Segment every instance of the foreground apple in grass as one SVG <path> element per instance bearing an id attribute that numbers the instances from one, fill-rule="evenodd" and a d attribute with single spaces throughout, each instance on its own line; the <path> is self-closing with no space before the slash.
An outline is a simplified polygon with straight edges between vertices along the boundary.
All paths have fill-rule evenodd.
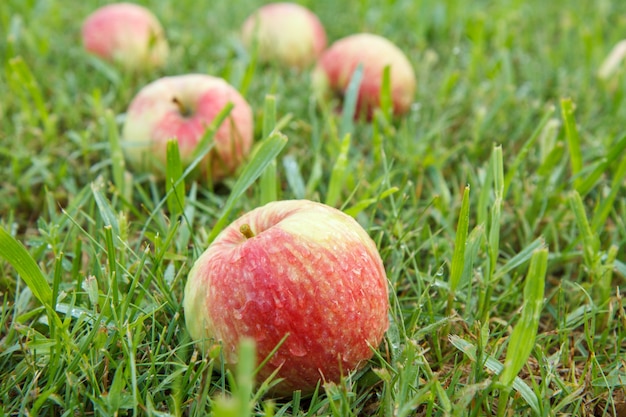
<path id="1" fill-rule="evenodd" d="M 141 70 L 154 68 L 163 65 L 167 59 L 169 50 L 164 31 L 159 21 L 147 8 L 131 3 L 115 3 L 99 8 L 86 18 L 82 27 L 82 33 L 83 45 L 87 51 L 106 60 L 120 65 L 130 70 Z"/>
<path id="2" fill-rule="evenodd" d="M 365 364 L 380 343 L 388 326 L 388 294 L 385 270 L 376 246 L 364 229 L 350 216 L 332 207 L 306 200 L 289 200 L 270 203 L 243 215 L 224 230 L 195 263 L 189 275 L 184 294 L 184 308 L 187 326 L 192 337 L 205 349 L 211 349 L 215 343 L 221 343 L 226 366 L 233 366 L 237 361 L 237 346 L 242 337 L 256 340 L 259 361 L 264 360 L 286 335 L 285 341 L 257 375 L 261 382 L 278 368 L 278 377 L 285 379 L 273 390 L 277 394 L 289 395 L 294 390 L 310 393 L 319 381 L 334 381 Z"/>
<path id="3" fill-rule="evenodd" d="M 249 153 L 253 138 L 253 115 L 250 106 L 237 90 L 221 78 L 200 74 L 187 74 L 160 78 L 147 85 L 139 91 L 132 101 L 127 112 L 122 134 L 125 154 L 131 165 L 139 169 L 149 170 L 161 177 L 165 172 L 167 142 L 171 139 L 177 139 L 183 165 L 187 166 L 193 161 L 194 153 L 207 128 L 228 103 L 232 102 L 234 106 L 229 115 L 217 130 L 214 136 L 214 147 L 200 165 L 200 173 L 211 175 L 213 180 L 219 180 L 233 173 L 245 159 Z"/>
<path id="4" fill-rule="evenodd" d="M 265 4 L 246 19 L 241 29 L 242 42 L 249 51 L 256 47 L 258 52 L 258 59 L 262 62 L 268 63 L 275 62 L 291 67 L 303 69 L 313 63 L 326 46 L 326 36 L 324 27 L 317 16 L 308 9 L 297 4 L 284 2 Z"/>
<path id="5" fill-rule="evenodd" d="M 399 115 L 408 111 L 413 100 L 416 87 L 416 78 L 411 64 L 405 54 L 397 46 L 387 39 L 378 35 L 365 33 L 360 33 L 343 38 L 332 44 L 320 57 L 312 75 L 313 87 L 319 99 L 323 100 L 333 96 L 343 98 L 353 73 L 359 64 L 363 64 L 363 75 L 357 99 L 357 115 L 364 115 L 370 119 L 375 109 L 380 106 L 381 89 L 383 81 L 383 74 L 385 66 L 390 66 L 390 83 L 391 97 L 394 114 Z"/>

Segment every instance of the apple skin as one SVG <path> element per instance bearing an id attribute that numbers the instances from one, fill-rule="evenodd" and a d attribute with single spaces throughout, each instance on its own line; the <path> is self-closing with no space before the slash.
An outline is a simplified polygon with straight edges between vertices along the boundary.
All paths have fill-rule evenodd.
<path id="1" fill-rule="evenodd" d="M 236 170 L 249 154 L 253 140 L 253 113 L 250 106 L 237 90 L 221 78 L 203 74 L 185 74 L 160 78 L 143 87 L 132 100 L 127 111 L 122 133 L 125 155 L 130 164 L 139 169 L 151 171 L 160 178 L 165 174 L 167 141 L 171 139 L 177 139 L 182 163 L 187 167 L 193 160 L 193 153 L 215 116 L 231 101 L 234 106 L 229 115 L 216 131 L 214 138 L 214 147 L 200 165 L 200 174 L 210 175 L 213 180 L 218 181 L 231 174 Z"/>
<path id="2" fill-rule="evenodd" d="M 82 26 L 82 36 L 84 48 L 89 52 L 107 61 L 115 63 L 131 71 L 141 71 L 161 67 L 166 61 L 169 54 L 169 46 L 163 29 L 160 23 L 153 13 L 144 7 L 130 3 L 114 3 L 102 7 L 96 10 L 87 17 Z"/>
<path id="3" fill-rule="evenodd" d="M 261 382 L 278 369 L 278 378 L 284 378 L 271 392 L 276 395 L 289 395 L 296 390 L 311 394 L 320 380 L 338 382 L 342 376 L 364 365 L 379 345 L 388 327 L 388 291 L 385 270 L 375 244 L 364 229 L 350 216 L 332 207 L 307 200 L 287 200 L 268 203 L 245 214 L 226 227 L 194 264 L 186 284 L 183 303 L 187 327 L 191 336 L 207 351 L 221 343 L 225 365 L 232 368 L 237 362 L 236 349 L 241 338 L 251 338 L 256 341 L 258 361 L 265 359 L 287 333 L 285 341 L 257 375 Z M 241 231 L 241 225 L 248 225 L 255 236 L 248 238 Z"/>
<path id="4" fill-rule="evenodd" d="M 276 62 L 285 66 L 300 69 L 310 66 L 325 48 L 327 44 L 326 34 L 323 25 L 319 19 L 312 11 L 298 4 L 285 2 L 267 4 L 259 8 L 244 21 L 241 31 L 242 42 L 248 50 L 252 50 L 258 41 L 258 58 L 260 62 L 269 63 Z"/>
<path id="5" fill-rule="evenodd" d="M 405 54 L 392 42 L 381 36 L 368 33 L 359 33 L 337 40 L 320 56 L 312 74 L 312 80 L 314 92 L 320 100 L 325 100 L 334 95 L 343 98 L 351 78 L 360 62 L 363 66 L 363 76 L 358 95 L 356 116 L 364 115 L 370 120 L 375 109 L 380 106 L 380 99 L 384 67 L 391 66 L 390 72 L 391 96 L 394 114 L 399 115 L 406 113 L 409 109 L 413 101 L 416 88 L 416 77 L 411 64 Z"/>

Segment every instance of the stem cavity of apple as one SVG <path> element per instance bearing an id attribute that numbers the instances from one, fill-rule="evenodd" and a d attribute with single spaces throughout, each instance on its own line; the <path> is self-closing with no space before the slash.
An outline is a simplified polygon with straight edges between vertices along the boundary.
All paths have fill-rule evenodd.
<path id="1" fill-rule="evenodd" d="M 180 113 L 183 117 L 188 117 L 192 115 L 192 109 L 189 107 L 184 105 L 177 97 L 172 97 L 172 101 L 177 107 Z"/>
<path id="2" fill-rule="evenodd" d="M 239 229 L 242 234 L 247 238 L 245 239 L 249 239 L 255 236 L 255 235 L 248 224 L 247 223 L 242 225 L 241 225 L 240 229 Z"/>

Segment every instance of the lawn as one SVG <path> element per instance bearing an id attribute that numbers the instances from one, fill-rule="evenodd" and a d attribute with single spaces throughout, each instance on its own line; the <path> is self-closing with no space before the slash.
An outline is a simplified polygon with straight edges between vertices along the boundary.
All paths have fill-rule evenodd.
<path id="1" fill-rule="evenodd" d="M 0 415 L 272 416 L 626 416 L 626 89 L 626 62 L 601 77 L 597 73 L 616 43 L 626 37 L 626 1 L 457 0 L 301 1 L 323 21 L 330 42 L 356 32 L 373 32 L 391 39 L 408 56 L 417 77 L 417 90 L 409 113 L 393 118 L 380 110 L 371 121 L 348 117 L 313 99 L 309 69 L 299 71 L 256 62 L 240 43 L 238 27 L 262 1 L 144 0 L 164 26 L 172 52 L 165 67 L 133 74 L 84 52 L 80 37 L 81 21 L 103 1 L 1 0 L 0 9 L 0 235 Z M 273 398 L 265 394 L 261 381 L 251 390 L 246 388 L 254 368 L 226 371 L 215 357 L 199 352 L 187 332 L 182 304 L 184 286 L 192 265 L 218 231 L 232 220 L 271 199 L 304 199 L 328 203 L 356 218 L 376 243 L 388 275 L 390 328 L 369 364 L 335 383 L 320 384 L 315 394 Z M 140 88 L 161 76 L 200 72 L 224 78 L 248 100 L 254 112 L 256 153 L 234 175 L 221 182 L 201 181 L 190 175 L 172 174 L 177 187 L 124 163 L 119 141 L 126 108 Z M 280 130 L 288 142 L 267 142 L 271 130 Z"/>

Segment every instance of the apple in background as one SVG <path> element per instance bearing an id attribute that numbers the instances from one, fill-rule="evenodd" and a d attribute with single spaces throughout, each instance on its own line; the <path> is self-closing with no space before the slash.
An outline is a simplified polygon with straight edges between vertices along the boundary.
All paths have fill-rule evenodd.
<path id="1" fill-rule="evenodd" d="M 276 62 L 289 67 L 302 69 L 312 64 L 326 46 L 326 36 L 324 27 L 316 15 L 308 9 L 297 4 L 285 2 L 265 4 L 257 10 L 244 21 L 241 31 L 241 36 L 244 46 L 249 50 L 257 47 L 259 61 L 267 63 Z"/>
<path id="2" fill-rule="evenodd" d="M 214 138 L 214 147 L 200 165 L 200 173 L 211 175 L 213 180 L 219 180 L 233 173 L 245 159 L 249 153 L 253 139 L 253 114 L 250 106 L 237 90 L 223 79 L 203 74 L 188 74 L 160 78 L 143 87 L 132 100 L 127 111 L 122 133 L 124 152 L 131 165 L 137 168 L 150 170 L 159 176 L 163 176 L 165 172 L 167 141 L 177 138 L 182 162 L 187 167 L 193 160 L 193 153 L 208 127 L 219 112 L 231 101 L 234 106 L 229 115 L 216 131 Z"/>
<path id="3" fill-rule="evenodd" d="M 364 115 L 370 119 L 375 109 L 380 106 L 380 101 L 383 73 L 385 66 L 390 65 L 390 80 L 391 96 L 394 114 L 399 115 L 407 112 L 414 98 L 416 86 L 416 78 L 411 64 L 405 54 L 393 43 L 387 39 L 378 35 L 365 33 L 361 33 L 348 36 L 333 43 L 320 57 L 313 71 L 312 77 L 313 89 L 319 100 L 323 100 L 333 96 L 343 98 L 353 73 L 359 64 L 363 64 L 363 76 L 357 99 L 357 110 L 356 115 Z"/>
<path id="4" fill-rule="evenodd" d="M 159 21 L 147 8 L 131 3 L 114 3 L 99 8 L 87 17 L 82 26 L 82 33 L 83 45 L 87 51 L 105 60 L 118 64 L 131 71 L 139 71 L 159 67 L 164 64 L 168 56 L 169 50 L 164 31 Z"/>
<path id="5" fill-rule="evenodd" d="M 340 377 L 364 365 L 381 342 L 388 325 L 388 291 L 385 270 L 376 246 L 365 230 L 352 217 L 330 206 L 306 200 L 288 200 L 269 203 L 245 214 L 225 228 L 195 263 L 191 270 L 186 284 L 183 303 L 186 323 L 190 334 L 205 350 L 211 350 L 215 344 L 221 344 L 225 365 L 231 367 L 237 363 L 236 349 L 242 337 L 256 340 L 258 360 L 264 360 L 286 335 L 285 341 L 259 372 L 259 383 L 279 368 L 277 377 L 285 379 L 273 388 L 273 394 L 290 395 L 295 389 L 310 394 L 319 381 L 339 381 Z"/>

